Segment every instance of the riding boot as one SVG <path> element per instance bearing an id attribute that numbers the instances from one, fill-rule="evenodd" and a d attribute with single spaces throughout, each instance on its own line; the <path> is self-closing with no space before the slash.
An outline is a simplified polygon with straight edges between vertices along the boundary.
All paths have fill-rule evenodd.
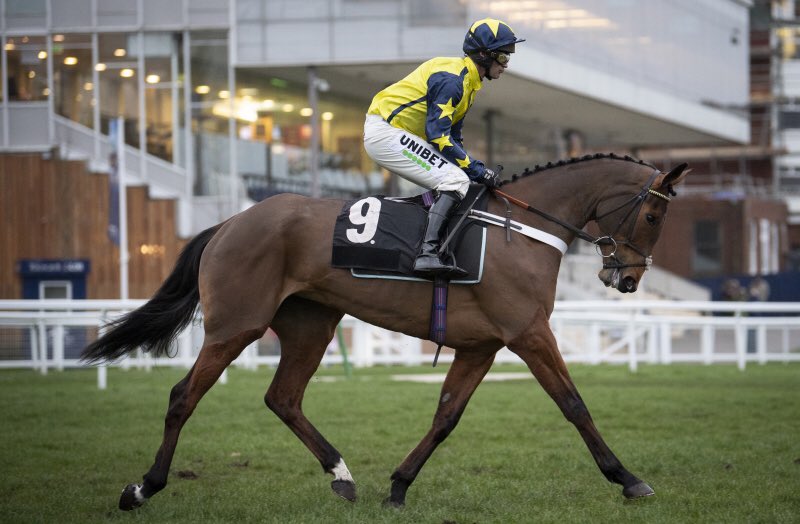
<path id="1" fill-rule="evenodd" d="M 450 274 L 454 276 L 465 276 L 468 272 L 456 266 L 443 263 L 438 253 L 446 227 L 448 221 L 458 207 L 461 199 L 455 191 L 441 192 L 428 212 L 427 223 L 420 252 L 417 257 L 414 264 L 414 272 L 424 276 L 431 276 L 439 274 Z"/>

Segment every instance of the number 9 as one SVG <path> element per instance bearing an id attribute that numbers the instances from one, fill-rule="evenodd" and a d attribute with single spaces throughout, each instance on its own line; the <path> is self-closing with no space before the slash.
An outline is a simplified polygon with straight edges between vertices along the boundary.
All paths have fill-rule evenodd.
<path id="1" fill-rule="evenodd" d="M 346 230 L 346 234 L 349 241 L 353 243 L 364 243 L 372 240 L 376 232 L 380 213 L 381 203 L 379 199 L 372 197 L 367 197 L 356 202 L 351 206 L 349 216 L 350 222 L 356 226 L 363 226 L 360 230 L 357 228 L 350 228 Z"/>

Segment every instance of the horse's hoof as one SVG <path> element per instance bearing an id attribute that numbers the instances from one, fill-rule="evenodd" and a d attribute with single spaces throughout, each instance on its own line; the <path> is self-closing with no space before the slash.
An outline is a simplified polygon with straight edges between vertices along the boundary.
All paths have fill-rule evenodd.
<path id="1" fill-rule="evenodd" d="M 331 482 L 331 487 L 334 492 L 339 496 L 351 502 L 356 502 L 356 490 L 355 483 L 350 481 L 340 480 L 335 480 Z"/>
<path id="2" fill-rule="evenodd" d="M 623 494 L 627 499 L 631 499 L 652 496 L 655 494 L 653 490 L 649 485 L 644 482 L 639 482 L 639 483 L 623 488 Z"/>
<path id="3" fill-rule="evenodd" d="M 405 503 L 402 501 L 398 501 L 394 500 L 390 497 L 388 497 L 382 502 L 383 507 L 390 508 L 400 509 L 404 507 Z"/>
<path id="4" fill-rule="evenodd" d="M 136 484 L 129 484 L 122 491 L 119 502 L 119 509 L 125 511 L 129 511 L 137 508 L 143 505 L 144 501 L 146 500 L 141 493 L 141 486 Z"/>

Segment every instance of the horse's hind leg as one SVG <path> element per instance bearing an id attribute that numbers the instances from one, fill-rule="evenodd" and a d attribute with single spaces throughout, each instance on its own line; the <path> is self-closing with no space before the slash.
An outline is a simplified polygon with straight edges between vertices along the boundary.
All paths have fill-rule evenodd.
<path id="1" fill-rule="evenodd" d="M 336 494 L 353 502 L 356 498 L 355 483 L 340 454 L 318 431 L 307 419 L 302 410 L 302 401 L 307 384 L 315 372 L 342 316 L 341 312 L 311 301 L 290 296 L 280 307 L 271 325 L 281 341 L 281 359 L 272 382 L 265 396 L 265 403 L 295 434 L 320 462 L 324 472 L 334 475 L 331 487 Z"/>
<path id="2" fill-rule="evenodd" d="M 118 507 L 123 510 L 130 510 L 142 505 L 144 501 L 165 487 L 170 467 L 181 429 L 190 416 L 203 395 L 214 385 L 223 371 L 241 352 L 247 345 L 261 336 L 267 328 L 244 331 L 228 340 L 218 343 L 204 343 L 196 362 L 185 378 L 175 385 L 171 391 L 168 410 L 165 419 L 165 427 L 162 443 L 156 455 L 154 463 L 144 476 L 142 485 L 130 484 L 123 490 Z"/>
<path id="3" fill-rule="evenodd" d="M 391 476 L 392 483 L 390 496 L 383 503 L 397 508 L 404 505 L 407 490 L 438 445 L 446 439 L 456 426 L 470 398 L 493 363 L 496 350 L 478 353 L 463 353 L 457 352 L 454 360 L 448 372 L 440 394 L 439 403 L 430 430 L 399 466 Z"/>
<path id="4" fill-rule="evenodd" d="M 589 412 L 572 381 L 560 353 L 544 312 L 540 312 L 536 320 L 527 331 L 508 344 L 509 348 L 524 360 L 540 384 L 556 403 L 568 421 L 575 425 L 601 471 L 608 480 L 623 486 L 623 495 L 628 498 L 633 498 L 654 495 L 653 489 L 628 471 L 605 443 L 595 426 Z"/>

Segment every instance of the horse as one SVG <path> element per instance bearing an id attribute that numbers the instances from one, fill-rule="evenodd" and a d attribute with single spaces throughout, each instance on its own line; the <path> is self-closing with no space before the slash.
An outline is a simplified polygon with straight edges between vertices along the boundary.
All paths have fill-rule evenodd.
<path id="1" fill-rule="evenodd" d="M 290 428 L 320 463 L 325 473 L 333 475 L 332 492 L 349 501 L 356 501 L 356 484 L 341 455 L 308 420 L 301 409 L 304 393 L 345 313 L 382 328 L 427 339 L 431 298 L 431 282 L 354 278 L 348 270 L 330 266 L 334 220 L 345 202 L 283 193 L 267 199 L 194 237 L 183 249 L 172 272 L 148 302 L 111 323 L 107 332 L 85 348 L 81 356 L 86 362 L 112 361 L 141 348 L 157 356 L 168 354 L 172 341 L 193 318 L 199 302 L 204 316 L 204 341 L 192 369 L 171 389 L 161 445 L 142 482 L 126 485 L 118 501 L 121 510 L 133 510 L 165 487 L 181 429 L 205 393 L 246 346 L 272 328 L 280 340 L 281 358 L 264 398 L 267 407 Z M 569 375 L 548 322 L 554 307 L 557 276 L 563 253 L 552 246 L 520 235 L 510 235 L 502 227 L 488 227 L 484 275 L 478 284 L 451 286 L 445 345 L 455 350 L 429 431 L 392 473 L 387 505 L 397 507 L 405 505 L 407 491 L 430 456 L 455 428 L 470 398 L 493 363 L 497 351 L 505 346 L 518 355 L 583 439 L 599 469 L 609 481 L 620 485 L 625 498 L 653 496 L 653 488 L 627 470 L 605 443 Z M 650 254 L 661 232 L 673 187 L 688 174 L 684 163 L 664 174 L 652 165 L 627 157 L 600 154 L 529 169 L 494 190 L 486 210 L 503 216 L 515 204 L 514 220 L 560 238 L 568 245 L 578 236 L 593 241 L 603 262 L 598 279 L 624 293 L 634 292 L 651 261 Z M 603 236 L 592 237 L 582 230 L 588 222 L 595 222 Z"/>

